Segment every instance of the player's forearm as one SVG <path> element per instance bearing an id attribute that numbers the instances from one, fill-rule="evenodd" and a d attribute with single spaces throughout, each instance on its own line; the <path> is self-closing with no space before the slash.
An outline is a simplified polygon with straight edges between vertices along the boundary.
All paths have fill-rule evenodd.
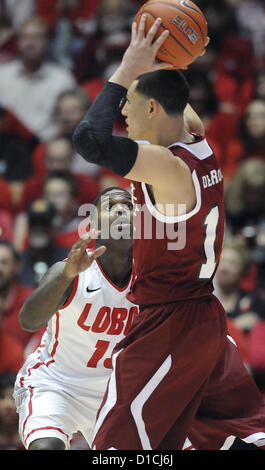
<path id="1" fill-rule="evenodd" d="M 134 65 L 134 71 L 132 67 L 131 68 L 127 68 L 122 64 L 121 64 L 112 75 L 109 79 L 109 82 L 117 84 L 127 89 L 128 89 L 133 81 L 133 80 L 137 78 L 137 73 L 133 73 L 137 69 Z"/>
<path id="2" fill-rule="evenodd" d="M 61 273 L 41 285 L 27 298 L 19 313 L 19 320 L 22 328 L 28 331 L 36 331 L 46 324 L 48 321 L 64 303 L 66 298 L 66 292 L 73 283 L 73 279 L 66 279 Z"/>
<path id="3" fill-rule="evenodd" d="M 125 137 L 120 137 L 112 135 L 114 123 L 122 100 L 126 95 L 127 89 L 120 84 L 108 82 L 92 105 L 83 119 L 77 127 L 73 135 L 73 142 L 77 152 L 83 156 L 88 161 L 104 167 L 124 177 L 130 170 L 134 164 L 138 153 L 138 145 L 133 141 Z"/>
<path id="4" fill-rule="evenodd" d="M 127 90 L 121 86 L 113 83 L 111 84 L 107 83 L 91 106 L 86 114 L 75 130 L 73 137 L 73 143 L 78 152 L 87 160 L 94 163 L 98 163 L 99 155 L 106 150 L 111 140 L 115 119 L 118 112 L 120 103 L 126 94 Z"/>

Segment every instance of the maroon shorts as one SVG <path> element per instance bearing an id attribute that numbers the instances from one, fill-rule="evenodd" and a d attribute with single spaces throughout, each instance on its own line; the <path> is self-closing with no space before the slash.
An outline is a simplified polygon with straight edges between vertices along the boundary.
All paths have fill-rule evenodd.
<path id="1" fill-rule="evenodd" d="M 235 345 L 227 335 L 225 312 L 219 301 L 213 296 L 208 298 L 178 303 L 146 307 L 141 310 L 125 338 L 113 352 L 113 370 L 103 402 L 99 411 L 95 428 L 93 445 L 96 450 L 113 449 L 123 450 L 156 449 L 181 450 L 187 435 L 195 448 L 220 449 L 230 436 L 242 438 L 265 438 L 265 409 L 260 392 L 243 364 Z"/>

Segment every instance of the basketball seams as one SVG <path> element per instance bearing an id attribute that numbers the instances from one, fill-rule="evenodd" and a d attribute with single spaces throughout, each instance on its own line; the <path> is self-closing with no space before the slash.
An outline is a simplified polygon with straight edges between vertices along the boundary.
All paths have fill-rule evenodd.
<path id="1" fill-rule="evenodd" d="M 138 11 L 134 20 L 138 26 L 139 25 L 142 15 L 146 14 L 145 30 L 146 34 L 156 19 L 161 18 L 161 24 L 155 35 L 155 39 L 161 34 L 162 30 L 168 30 L 169 34 L 165 41 L 165 44 L 161 46 L 157 54 L 159 60 L 171 63 L 176 68 L 185 68 L 196 60 L 203 52 L 205 47 L 208 30 L 206 20 L 202 11 L 192 2 L 176 0 L 175 2 L 171 0 L 148 0 Z"/>
<path id="2" fill-rule="evenodd" d="M 161 5 L 161 6 L 165 5 L 169 7 L 171 7 L 180 11 L 189 17 L 196 25 L 200 31 L 203 39 L 204 44 L 205 42 L 205 35 L 200 25 L 195 19 L 195 18 L 188 13 L 187 13 L 185 9 L 180 8 L 179 6 L 173 5 L 171 3 L 155 1 L 153 2 L 148 2 L 147 6 L 156 5 Z M 203 15 L 199 12 L 196 10 L 197 13 L 201 15 L 203 18 Z M 142 14 L 148 10 L 144 10 L 140 13 Z"/>
<path id="3" fill-rule="evenodd" d="M 194 58 L 194 55 L 182 44 L 169 32 L 169 36 L 182 47 L 185 51 L 187 53 L 193 58 Z M 147 10 L 145 10 L 140 14 L 147 13 L 155 20 L 156 18 L 156 16 L 151 12 Z M 161 27 L 165 30 L 168 29 L 161 22 L 160 27 Z"/>
<path id="4" fill-rule="evenodd" d="M 194 11 L 200 15 L 204 18 L 204 15 L 197 5 L 194 4 L 193 5 L 193 6 L 189 5 L 183 5 L 184 7 L 189 8 L 189 9 Z M 150 0 L 148 1 L 150 2 L 145 2 L 149 5 L 153 5 L 155 3 L 163 3 L 163 5 L 165 5 L 176 6 L 171 3 L 165 2 L 166 1 L 161 2 L 158 0 L 157 1 L 155 0 L 153 2 Z M 144 8 L 145 4 L 140 8 Z M 194 5 L 197 7 L 196 9 L 195 7 L 194 9 Z"/>
<path id="5" fill-rule="evenodd" d="M 184 0 L 181 0 L 180 3 L 181 5 L 196 12 L 202 16 L 204 16 L 202 12 L 199 8 L 198 6 L 193 3 L 193 5 L 187 4 L 187 2 L 184 3 Z M 182 5 L 183 3 L 184 5 Z"/>
<path id="6" fill-rule="evenodd" d="M 148 1 L 147 4 L 150 5 L 157 4 L 161 4 L 169 6 L 176 7 L 176 5 L 174 5 L 165 1 L 160 2 L 159 0 L 155 1 Z M 198 13 L 204 20 L 204 15 L 203 15 L 202 11 L 196 9 L 190 6 L 186 6 L 186 8 L 190 8 L 191 9 L 195 12 Z M 145 7 L 145 3 L 144 5 L 140 8 L 144 8 Z M 186 12 L 185 9 L 184 12 Z"/>

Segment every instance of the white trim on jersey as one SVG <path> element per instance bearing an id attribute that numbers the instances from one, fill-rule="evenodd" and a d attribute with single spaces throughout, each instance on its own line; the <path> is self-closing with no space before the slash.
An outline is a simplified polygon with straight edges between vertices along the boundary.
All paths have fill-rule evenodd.
<path id="1" fill-rule="evenodd" d="M 183 222 L 187 220 L 193 216 L 198 213 L 201 207 L 201 189 L 196 170 L 193 170 L 192 177 L 196 195 L 196 204 L 194 208 L 190 212 L 176 216 L 169 216 L 165 215 L 158 210 L 153 204 L 148 193 L 147 188 L 145 183 L 141 183 L 144 196 L 147 207 L 150 212 L 154 218 L 161 222 L 166 223 L 178 223 Z"/>
<path id="2" fill-rule="evenodd" d="M 193 216 L 198 213 L 201 207 L 201 189 L 196 171 L 197 170 L 193 170 L 192 175 L 193 183 L 195 188 L 196 196 L 196 204 L 194 208 L 189 212 L 178 216 L 169 216 L 164 214 L 157 209 L 153 204 L 148 193 L 147 188 L 145 183 L 141 183 L 147 207 L 154 218 L 163 223 L 178 223 L 183 222 L 187 220 Z M 176 142 L 170 145 L 168 149 L 172 147 L 178 146 L 183 148 L 190 152 L 194 156 L 198 158 L 199 160 L 203 160 L 211 156 L 213 152 L 206 139 L 204 139 L 198 142 L 187 144 L 180 142 Z M 136 141 L 140 144 L 151 144 L 147 141 Z"/>
<path id="3" fill-rule="evenodd" d="M 187 144 L 185 144 L 181 142 L 176 142 L 172 144 L 168 147 L 170 149 L 171 147 L 178 146 L 183 148 L 190 152 L 196 157 L 200 160 L 203 160 L 207 158 L 213 154 L 213 151 L 209 145 L 206 139 L 202 139 L 204 140 L 198 142 Z"/>
<path id="4" fill-rule="evenodd" d="M 137 429 L 138 433 L 142 446 L 143 450 L 152 450 L 151 444 L 149 438 L 147 434 L 144 420 L 142 414 L 144 405 L 150 397 L 154 391 L 159 385 L 169 371 L 171 367 L 172 363 L 172 358 L 170 354 L 151 378 L 145 386 L 131 403 L 131 410 Z"/>
<path id="5" fill-rule="evenodd" d="M 236 438 L 235 436 L 228 436 L 225 441 L 223 445 L 219 450 L 228 450 L 233 444 Z"/>
<path id="6" fill-rule="evenodd" d="M 168 148 L 169 149 L 172 147 L 178 146 L 184 148 L 190 152 L 196 157 L 200 160 L 203 160 L 207 158 L 213 154 L 213 151 L 204 137 L 201 141 L 193 143 L 187 144 L 178 141 L 169 145 Z M 139 144 L 140 145 L 150 145 L 150 142 L 145 140 L 140 140 L 135 142 Z"/>
<path id="7" fill-rule="evenodd" d="M 248 444 L 254 444 L 258 447 L 264 446 L 263 442 L 265 437 L 265 433 L 263 432 L 259 432 L 250 435 L 244 438 L 240 437 L 239 439 L 243 441 Z M 228 450 L 232 445 L 237 436 L 232 436 L 232 435 L 227 437 L 223 445 L 219 450 Z"/>
<path id="8" fill-rule="evenodd" d="M 237 345 L 234 339 L 229 335 L 227 335 L 227 337 L 237 348 Z"/>

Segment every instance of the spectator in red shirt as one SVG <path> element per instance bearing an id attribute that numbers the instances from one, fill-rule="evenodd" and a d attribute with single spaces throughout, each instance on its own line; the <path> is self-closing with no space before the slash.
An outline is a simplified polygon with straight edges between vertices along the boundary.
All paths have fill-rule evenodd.
<path id="1" fill-rule="evenodd" d="M 18 415 L 16 412 L 16 408 L 15 403 L 13 397 L 14 386 L 16 375 L 10 371 L 8 371 L 0 375 L 0 450 L 23 450 L 24 448 L 20 439 L 18 432 Z"/>
<path id="2" fill-rule="evenodd" d="M 251 254 L 247 249 L 245 245 L 233 239 L 225 242 L 221 256 L 219 266 L 216 273 L 215 284 L 215 294 L 223 305 L 228 317 L 228 330 L 230 334 L 234 338 L 238 345 L 239 350 L 241 350 L 245 361 L 249 364 L 249 334 L 258 322 L 265 319 L 265 305 L 262 299 L 257 295 L 242 288 L 242 280 L 250 267 L 251 261 Z M 235 338 L 235 334 L 238 330 L 237 338 Z"/>
<path id="3" fill-rule="evenodd" d="M 98 181 L 93 177 L 89 175 L 77 174 L 72 173 L 72 166 L 74 157 L 74 153 L 71 141 L 65 137 L 58 137 L 46 143 L 45 148 L 44 161 L 45 175 L 40 175 L 36 174 L 31 178 L 26 181 L 22 194 L 19 211 L 25 211 L 31 202 L 42 197 L 45 178 L 48 174 L 54 171 L 64 171 L 73 174 L 77 187 L 77 198 L 79 204 L 93 202 L 99 193 L 100 191 Z"/>
<path id="4" fill-rule="evenodd" d="M 242 240 L 250 250 L 252 254 L 253 263 L 252 268 L 252 288 L 249 284 L 249 290 L 258 289 L 263 297 L 262 290 L 265 296 L 264 284 L 265 262 L 265 165 L 265 161 L 255 158 L 251 158 L 244 161 L 239 167 L 231 183 L 228 188 L 226 196 L 226 215 L 227 227 L 233 235 Z"/>
<path id="5" fill-rule="evenodd" d="M 24 348 L 20 341 L 16 338 L 8 331 L 3 331 L 1 328 L 2 320 L 4 312 L 4 302 L 2 297 L 0 295 L 0 374 L 10 371 L 16 374 L 22 366 L 25 358 L 24 355 Z"/>
<path id="6" fill-rule="evenodd" d="M 249 363 L 254 377 L 257 384 L 265 397 L 265 321 L 260 321 L 254 326 L 249 335 Z"/>
<path id="7" fill-rule="evenodd" d="M 226 209 L 227 223 L 233 235 L 239 235 L 247 240 L 251 238 L 254 240 L 256 235 L 256 230 L 259 224 L 264 220 L 265 208 L 265 161 L 255 158 L 245 161 L 240 165 L 228 189 L 226 197 Z"/>
<path id="8" fill-rule="evenodd" d="M 71 140 L 73 132 L 88 109 L 91 101 L 88 93 L 81 88 L 76 88 L 67 90 L 60 94 L 55 104 L 54 113 L 54 119 L 56 123 L 57 131 L 57 137 L 64 137 Z M 96 178 L 98 178 L 101 172 L 100 166 L 83 161 L 85 160 L 75 152 L 72 159 L 71 169 L 74 174 L 90 175 Z M 46 174 L 45 161 L 45 155 L 46 143 L 42 143 L 37 146 L 33 154 L 33 163 L 34 173 L 43 176 Z"/>
<path id="9" fill-rule="evenodd" d="M 0 237 L 11 241 L 13 240 L 13 218 L 10 213 L 9 211 L 0 209 Z M 1 188 L 0 190 L 0 195 L 1 193 Z"/>
<path id="10" fill-rule="evenodd" d="M 90 99 L 89 97 L 91 89 L 84 85 L 84 91 L 80 88 L 65 91 L 59 97 L 55 106 L 55 119 L 57 123 L 58 131 L 58 137 L 64 137 L 70 139 L 75 129 L 87 110 L 90 104 Z M 80 203 L 89 202 L 87 192 L 88 178 L 91 180 L 90 189 L 93 187 L 99 192 L 110 186 L 117 186 L 127 188 L 129 187 L 130 182 L 124 178 L 118 176 L 108 170 L 101 168 L 95 164 L 87 162 L 79 155 L 75 152 L 73 155 L 71 165 L 71 171 L 78 179 L 78 190 L 79 194 L 78 198 Z M 34 152 L 33 159 L 34 174 L 43 177 L 47 174 L 47 163 L 45 157 L 45 153 L 47 153 L 47 144 L 41 143 Z M 22 209 L 25 209 L 25 200 L 33 194 L 36 195 L 36 191 L 32 186 L 31 180 L 26 184 L 24 193 L 22 196 Z M 121 128 L 120 121 L 117 120 L 114 130 L 118 133 Z M 39 184 L 36 179 L 34 185 L 39 191 Z M 94 99 L 95 95 L 92 94 L 91 98 Z M 96 199 L 95 195 L 92 200 Z"/>
<path id="11" fill-rule="evenodd" d="M 7 371 L 11 371 L 16 374 L 22 366 L 25 358 L 24 349 L 20 341 L 18 340 L 7 331 L 1 331 L 1 319 L 0 317 L 0 374 L 1 374 Z M 0 310 L 0 316 L 2 313 Z M 1 311 L 1 305 L 0 308 Z"/>
<path id="12" fill-rule="evenodd" d="M 53 29 L 60 18 L 65 16 L 69 18 L 74 28 L 81 32 L 83 31 L 82 24 L 85 29 L 85 22 L 97 14 L 98 7 L 101 0 L 36 0 L 36 13 L 49 24 Z"/>
<path id="13" fill-rule="evenodd" d="M 3 207 L 11 212 L 15 212 L 16 208 L 24 182 L 32 173 L 32 152 L 37 143 L 36 139 L 31 133 L 27 134 L 27 130 L 13 114 L 0 105 L 0 146 L 1 150 L 0 155 L 0 208 Z"/>
<path id="14" fill-rule="evenodd" d="M 54 205 L 59 215 L 57 229 L 57 235 L 55 239 L 56 243 L 63 247 L 70 248 L 79 238 L 78 230 L 81 219 L 78 215 L 77 188 L 75 179 L 69 173 L 56 171 L 48 175 L 45 181 L 43 194 L 45 199 L 49 202 Z"/>
<path id="15" fill-rule="evenodd" d="M 85 45 L 81 49 L 75 60 L 75 75 L 80 84 L 89 80 L 103 76 L 107 68 L 112 65 L 116 66 L 120 61 L 130 41 L 130 32 L 133 19 L 137 12 L 137 7 L 135 3 L 130 0 L 102 0 L 98 10 L 96 28 L 93 35 L 87 38 Z"/>
<path id="16" fill-rule="evenodd" d="M 53 60 L 69 68 L 73 67 L 75 55 L 85 42 L 85 38 L 89 37 L 94 31 L 96 27 L 96 16 L 100 0 L 36 0 L 36 13 L 49 24 L 52 39 L 50 50 Z"/>
<path id="17" fill-rule="evenodd" d="M 226 36 L 222 42 L 222 46 L 217 58 L 215 65 L 216 76 L 214 82 L 214 87 L 218 98 L 221 103 L 229 103 L 235 106 L 236 111 L 240 116 L 245 110 L 246 106 L 249 102 L 252 96 L 254 86 L 255 72 L 255 58 L 253 48 L 250 41 L 238 34 L 236 35 L 232 33 L 226 35 Z"/>
<path id="18" fill-rule="evenodd" d="M 245 333 L 248 334 L 258 321 L 265 319 L 265 305 L 262 299 L 253 292 L 249 292 L 242 288 L 242 280 L 247 272 L 251 264 L 251 254 L 244 244 L 233 239 L 225 242 L 216 275 L 216 294 L 223 305 L 228 316 L 239 329 Z"/>
<path id="19" fill-rule="evenodd" d="M 241 163 L 245 160 L 252 158 L 258 158 L 265 161 L 265 103 L 263 99 L 255 99 L 250 102 L 241 118 L 240 125 L 239 134 L 236 138 L 230 139 L 227 143 L 224 158 L 227 166 L 229 166 L 229 171 L 227 176 L 231 180 L 235 173 L 240 163 Z"/>
<path id="20" fill-rule="evenodd" d="M 77 183 L 75 177 L 67 171 L 59 170 L 48 174 L 44 181 L 42 198 L 53 205 L 58 214 L 56 218 L 56 231 L 55 242 L 60 246 L 68 249 L 78 240 L 79 236 L 78 230 L 81 219 L 78 215 L 78 208 L 79 208 Z M 26 213 L 22 213 L 17 216 L 14 232 L 14 245 L 18 251 L 22 251 L 27 246 L 29 233 L 28 221 Z"/>
<path id="21" fill-rule="evenodd" d="M 12 199 L 10 187 L 5 179 L 0 177 L 0 195 L 1 193 L 0 202 L 0 210 L 5 210 L 9 212 L 11 215 L 13 212 Z"/>
<path id="22" fill-rule="evenodd" d="M 42 199 L 37 199 L 29 207 L 27 212 L 28 232 L 28 243 L 26 248 L 21 255 L 21 259 L 19 277 L 23 283 L 35 288 L 38 286 L 42 276 L 46 273 L 47 269 L 56 262 L 66 258 L 69 250 L 60 246 L 55 242 L 56 232 L 56 219 L 58 214 L 53 205 Z"/>
<path id="23" fill-rule="evenodd" d="M 18 313 L 24 302 L 33 289 L 24 285 L 18 281 L 17 275 L 19 267 L 19 256 L 10 241 L 0 239 L 0 296 L 2 308 L 2 321 L 0 331 L 4 333 L 7 332 L 18 341 L 19 341 L 23 348 L 25 347 L 31 337 L 31 333 L 22 330 L 18 320 Z"/>

